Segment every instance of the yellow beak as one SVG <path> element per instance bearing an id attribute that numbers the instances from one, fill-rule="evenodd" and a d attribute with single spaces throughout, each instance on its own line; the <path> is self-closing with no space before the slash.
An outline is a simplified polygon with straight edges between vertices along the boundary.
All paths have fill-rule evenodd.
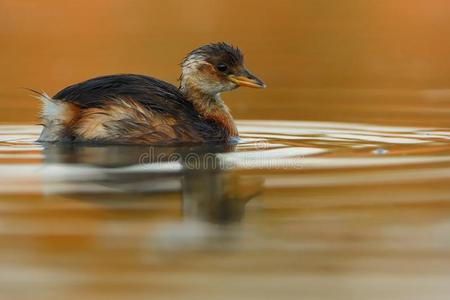
<path id="1" fill-rule="evenodd" d="M 243 74 L 239 76 L 233 75 L 228 75 L 228 79 L 234 83 L 240 86 L 242 86 L 254 88 L 265 88 L 266 86 L 262 81 L 252 74 L 246 70 Z"/>

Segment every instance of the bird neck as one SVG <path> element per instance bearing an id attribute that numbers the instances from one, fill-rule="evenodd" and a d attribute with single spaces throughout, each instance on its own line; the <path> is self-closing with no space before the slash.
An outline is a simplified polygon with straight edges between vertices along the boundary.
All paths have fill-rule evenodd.
<path id="1" fill-rule="evenodd" d="M 231 138 L 239 135 L 233 118 L 228 108 L 221 98 L 219 93 L 215 94 L 207 94 L 194 83 L 187 80 L 183 79 L 180 86 L 180 90 L 187 99 L 192 102 L 197 112 L 205 119 L 214 121 L 220 125 L 227 133 Z"/>

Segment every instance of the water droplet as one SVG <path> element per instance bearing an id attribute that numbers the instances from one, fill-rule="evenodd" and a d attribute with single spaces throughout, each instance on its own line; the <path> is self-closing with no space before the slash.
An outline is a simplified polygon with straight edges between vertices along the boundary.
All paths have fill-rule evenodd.
<path id="1" fill-rule="evenodd" d="M 378 148 L 374 150 L 371 152 L 377 155 L 384 155 L 388 153 L 388 150 L 387 150 L 383 148 Z"/>

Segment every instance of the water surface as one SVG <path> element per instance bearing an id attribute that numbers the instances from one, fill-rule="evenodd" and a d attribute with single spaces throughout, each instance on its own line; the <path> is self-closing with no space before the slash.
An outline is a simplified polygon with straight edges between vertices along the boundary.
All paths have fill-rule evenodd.
<path id="1" fill-rule="evenodd" d="M 239 144 L 227 147 L 173 148 L 130 146 L 75 146 L 42 145 L 34 143 L 42 128 L 28 125 L 0 125 L 0 279 L 1 293 L 10 299 L 14 297 L 31 298 L 37 292 L 42 299 L 100 299 L 148 299 L 148 294 L 163 299 L 217 299 L 442 299 L 449 293 L 450 265 L 450 187 L 450 131 L 441 128 L 397 127 L 366 124 L 253 120 L 238 122 L 242 138 Z"/>

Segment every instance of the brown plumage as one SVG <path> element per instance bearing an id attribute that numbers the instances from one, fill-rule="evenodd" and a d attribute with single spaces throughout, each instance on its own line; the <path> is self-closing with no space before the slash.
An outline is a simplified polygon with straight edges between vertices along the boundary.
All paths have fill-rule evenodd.
<path id="1" fill-rule="evenodd" d="M 242 54 L 239 50 L 223 43 L 202 46 L 189 53 L 183 61 L 179 89 L 168 83 L 148 76 L 128 74 L 98 77 L 67 87 L 52 97 L 42 94 L 38 97 L 43 101 L 42 121 L 44 128 L 39 139 L 42 142 L 83 142 L 129 144 L 172 144 L 229 142 L 238 137 L 238 132 L 228 108 L 219 96 L 221 92 L 229 91 L 241 86 L 245 86 L 261 88 L 265 87 L 264 83 L 253 75 L 244 67 Z"/>

